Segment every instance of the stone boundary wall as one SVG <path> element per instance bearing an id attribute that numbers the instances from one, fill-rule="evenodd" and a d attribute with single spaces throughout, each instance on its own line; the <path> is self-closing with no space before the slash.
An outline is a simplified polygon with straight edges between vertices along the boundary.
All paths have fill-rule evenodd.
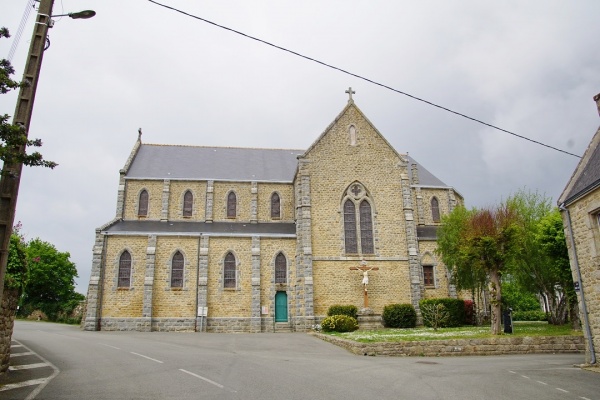
<path id="1" fill-rule="evenodd" d="M 491 355 L 561 353 L 585 353 L 585 344 L 583 336 L 551 336 L 529 337 L 502 337 L 479 339 L 463 339 L 419 341 L 361 343 L 332 336 L 318 333 L 314 333 L 318 338 L 344 348 L 357 355 L 380 356 L 448 356 Z"/>

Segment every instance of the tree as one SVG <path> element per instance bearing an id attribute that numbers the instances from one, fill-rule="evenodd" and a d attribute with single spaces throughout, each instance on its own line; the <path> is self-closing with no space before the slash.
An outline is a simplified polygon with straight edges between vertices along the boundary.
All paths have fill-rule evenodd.
<path id="1" fill-rule="evenodd" d="M 70 313 L 83 298 L 81 294 L 75 292 L 74 278 L 78 276 L 75 264 L 69 260 L 70 256 L 69 252 L 59 252 L 54 245 L 36 238 L 30 241 L 27 246 L 27 255 L 29 262 L 29 279 L 22 298 L 22 307 L 26 313 L 33 310 L 38 309 L 44 312 L 50 320 L 57 320 L 61 315 Z"/>
<path id="2" fill-rule="evenodd" d="M 454 279 L 458 284 L 458 288 L 480 286 L 484 281 L 489 283 L 491 310 L 491 334 L 501 334 L 501 275 L 519 254 L 521 232 L 518 213 L 511 203 L 505 202 L 494 208 L 466 210 L 463 206 L 455 208 L 451 214 L 442 218 L 442 226 L 438 233 L 438 252 L 446 265 L 450 266 Z"/>
<path id="3" fill-rule="evenodd" d="M 28 277 L 27 245 L 23 237 L 20 233 L 21 224 L 19 223 L 13 228 L 13 232 L 10 238 L 9 257 L 8 255 L 7 271 L 4 284 L 6 288 L 17 290 L 17 294 L 20 295 L 25 287 Z"/>
<path id="4" fill-rule="evenodd" d="M 572 282 L 572 278 L 562 220 L 560 213 L 556 207 L 551 207 L 550 199 L 533 192 L 520 191 L 508 199 L 518 211 L 521 218 L 522 228 L 524 232 L 522 244 L 523 248 L 520 256 L 512 269 L 512 274 L 520 286 L 526 289 L 540 294 L 544 300 L 549 311 L 549 322 L 553 324 L 565 324 L 567 317 L 567 313 L 571 309 L 571 319 L 575 327 L 578 327 L 577 301 Z"/>
<path id="5" fill-rule="evenodd" d="M 7 165 L 21 163 L 27 166 L 44 166 L 52 169 L 58 165 L 55 162 L 44 160 L 42 154 L 36 151 L 30 154 L 20 150 L 24 147 L 41 147 L 43 142 L 39 139 L 28 139 L 25 133 L 24 127 L 15 125 L 9 123 L 10 116 L 6 114 L 0 114 L 0 159 Z M 11 75 L 15 72 L 10 62 L 5 59 L 0 59 L 0 94 L 4 94 L 29 83 L 20 83 L 11 79 Z M 0 38 L 9 38 L 10 34 L 7 28 L 3 27 L 0 30 Z"/>

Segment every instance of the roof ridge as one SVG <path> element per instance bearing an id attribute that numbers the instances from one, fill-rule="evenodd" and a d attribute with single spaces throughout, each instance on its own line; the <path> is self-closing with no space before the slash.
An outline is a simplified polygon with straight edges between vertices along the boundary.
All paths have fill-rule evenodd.
<path id="1" fill-rule="evenodd" d="M 168 147 L 179 147 L 194 148 L 217 149 L 228 149 L 251 150 L 261 150 L 284 151 L 296 151 L 303 152 L 306 150 L 304 149 L 280 148 L 270 148 L 252 147 L 230 146 L 212 146 L 192 145 L 170 144 L 143 143 L 142 145 L 145 146 Z"/>

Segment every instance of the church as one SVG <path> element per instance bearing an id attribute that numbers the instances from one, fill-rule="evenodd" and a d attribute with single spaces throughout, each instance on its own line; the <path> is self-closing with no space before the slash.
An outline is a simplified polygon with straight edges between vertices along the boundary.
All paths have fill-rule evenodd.
<path id="1" fill-rule="evenodd" d="M 376 316 L 389 304 L 410 303 L 418 310 L 420 299 L 458 296 L 448 277 L 448 270 L 435 253 L 437 229 L 442 216 L 464 201 L 459 193 L 406 154 L 397 152 L 355 104 L 350 90 L 348 103 L 307 150 L 158 145 L 142 143 L 141 132 L 120 174 L 115 219 L 96 229 L 84 330 L 107 330 L 226 332 L 277 332 L 306 331 L 322 321 L 331 305 L 354 305 Z"/>

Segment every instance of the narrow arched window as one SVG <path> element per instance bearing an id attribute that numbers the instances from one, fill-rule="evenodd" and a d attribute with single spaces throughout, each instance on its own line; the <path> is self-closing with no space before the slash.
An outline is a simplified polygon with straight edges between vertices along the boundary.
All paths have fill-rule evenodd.
<path id="1" fill-rule="evenodd" d="M 193 206 L 193 196 L 192 192 L 188 190 L 188 191 L 185 192 L 183 202 L 183 217 L 190 217 L 192 216 Z"/>
<path id="2" fill-rule="evenodd" d="M 230 251 L 226 256 L 224 262 L 224 288 L 236 288 L 236 263 L 234 255 Z"/>
<path id="3" fill-rule="evenodd" d="M 276 256 L 275 263 L 275 283 L 279 283 L 283 284 L 287 283 L 287 261 L 285 256 L 281 252 Z"/>
<path id="4" fill-rule="evenodd" d="M 236 218 L 236 214 L 237 202 L 236 196 L 234 192 L 230 192 L 228 195 L 227 202 L 227 218 Z"/>
<path id="5" fill-rule="evenodd" d="M 281 216 L 281 211 L 280 198 L 278 194 L 277 193 L 273 193 L 271 197 L 271 218 L 274 219 L 279 219 Z"/>
<path id="6" fill-rule="evenodd" d="M 138 216 L 142 217 L 146 217 L 148 215 L 148 211 L 149 199 L 148 193 L 146 190 L 142 190 L 139 196 L 138 207 Z"/>
<path id="7" fill-rule="evenodd" d="M 431 201 L 431 209 L 433 222 L 440 222 L 440 216 L 439 203 L 437 198 L 433 197 Z"/>
<path id="8" fill-rule="evenodd" d="M 344 204 L 344 222 L 345 244 L 345 252 L 350 254 L 354 254 L 358 253 L 357 237 L 356 228 L 356 218 L 355 205 L 349 198 Z"/>
<path id="9" fill-rule="evenodd" d="M 171 288 L 183 288 L 184 272 L 184 258 L 183 254 L 179 250 L 172 256 L 171 275 Z"/>
<path id="10" fill-rule="evenodd" d="M 360 225 L 361 245 L 361 249 L 363 254 L 374 254 L 373 235 L 373 228 L 372 219 L 371 206 L 368 201 L 364 200 L 360 204 L 359 208 L 360 212 Z"/>
<path id="11" fill-rule="evenodd" d="M 132 265 L 130 252 L 124 251 L 121 255 L 119 260 L 118 281 L 118 287 L 130 287 L 131 283 L 131 265 Z"/>
<path id="12" fill-rule="evenodd" d="M 356 128 L 354 125 L 350 125 L 349 130 L 349 139 L 351 147 L 356 145 Z"/>

